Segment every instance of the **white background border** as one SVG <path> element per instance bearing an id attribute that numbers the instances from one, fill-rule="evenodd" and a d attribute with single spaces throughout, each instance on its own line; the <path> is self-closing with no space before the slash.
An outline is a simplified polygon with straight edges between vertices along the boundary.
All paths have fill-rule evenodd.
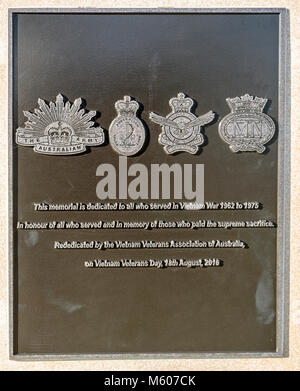
<path id="1" fill-rule="evenodd" d="M 249 369 L 282 370 L 300 369 L 299 340 L 300 316 L 300 302 L 299 298 L 300 282 L 300 274 L 297 267 L 297 261 L 300 251 L 300 228 L 295 226 L 300 214 L 299 187 L 300 167 L 299 116 L 296 112 L 296 102 L 299 98 L 299 65 L 300 59 L 296 51 L 299 46 L 299 14 L 300 2 L 296 0 L 284 1 L 212 1 L 176 1 L 172 2 L 154 1 L 133 2 L 119 1 L 112 2 L 102 1 L 1 1 L 1 37 L 7 37 L 0 42 L 0 87 L 2 102 L 0 109 L 0 150 L 2 162 L 0 169 L 1 192 L 0 215 L 0 257 L 1 261 L 0 278 L 0 347 L 0 369 L 5 370 L 33 369 L 38 370 L 52 369 L 87 370 L 147 370 L 155 369 L 166 370 L 187 369 L 196 370 L 245 370 Z M 291 306 L 290 329 L 290 354 L 289 358 L 255 359 L 198 360 L 192 359 L 160 360 L 101 361 L 43 362 L 15 362 L 8 359 L 8 285 L 7 218 L 7 154 L 8 150 L 7 129 L 7 101 L 8 97 L 7 93 L 8 55 L 7 34 L 8 8 L 25 8 L 30 2 L 30 7 L 38 8 L 55 6 L 60 8 L 73 7 L 103 8 L 108 7 L 125 8 L 129 6 L 133 8 L 174 7 L 178 8 L 217 7 L 288 7 L 291 12 L 292 79 L 292 183 L 291 250 Z"/>

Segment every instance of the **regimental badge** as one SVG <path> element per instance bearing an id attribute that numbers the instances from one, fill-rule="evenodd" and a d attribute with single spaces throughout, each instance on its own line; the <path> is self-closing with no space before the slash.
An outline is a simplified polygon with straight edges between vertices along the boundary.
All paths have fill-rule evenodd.
<path id="1" fill-rule="evenodd" d="M 263 153 L 267 147 L 263 146 L 273 138 L 275 131 L 275 125 L 272 119 L 267 115 L 262 112 L 268 99 L 254 97 L 247 94 L 241 97 L 227 98 L 226 100 L 232 112 L 222 119 L 219 125 L 219 131 L 220 137 L 231 146 L 229 146 L 232 152 L 247 151 L 255 151 L 259 153 Z"/>
<path id="2" fill-rule="evenodd" d="M 152 112 L 150 114 L 150 119 L 154 122 L 162 126 L 162 132 L 159 136 L 158 142 L 163 145 L 166 153 L 171 154 L 182 151 L 188 152 L 192 154 L 196 154 L 199 148 L 204 142 L 204 138 L 201 132 L 201 126 L 210 123 L 216 115 L 211 111 L 199 117 L 197 117 L 191 113 L 191 109 L 195 102 L 190 98 L 186 98 L 184 93 L 178 93 L 177 97 L 170 99 L 169 104 L 173 111 L 165 117 L 160 116 Z"/>
<path id="3" fill-rule="evenodd" d="M 85 109 L 81 108 L 82 102 L 81 98 L 76 99 L 72 105 L 68 100 L 65 104 L 63 96 L 60 93 L 56 98 L 56 102 L 50 102 L 49 105 L 42 99 L 38 99 L 39 109 L 35 109 L 33 113 L 26 111 L 24 113 L 28 120 L 25 124 L 25 128 L 18 128 L 16 132 L 16 143 L 23 146 L 34 146 L 34 151 L 39 153 L 51 155 L 71 155 L 81 153 L 85 151 L 87 146 L 95 146 L 103 144 L 104 140 L 104 133 L 101 127 L 94 128 L 94 122 L 90 119 L 96 116 L 96 111 L 91 111 L 86 113 Z"/>
<path id="4" fill-rule="evenodd" d="M 145 142 L 146 134 L 142 121 L 138 118 L 136 114 L 139 108 L 139 103 L 134 100 L 131 100 L 131 96 L 124 96 L 124 99 L 116 102 L 115 107 L 118 115 L 112 122 L 109 128 L 109 138 L 112 148 L 121 155 L 129 156 L 136 155 L 142 148 Z"/>

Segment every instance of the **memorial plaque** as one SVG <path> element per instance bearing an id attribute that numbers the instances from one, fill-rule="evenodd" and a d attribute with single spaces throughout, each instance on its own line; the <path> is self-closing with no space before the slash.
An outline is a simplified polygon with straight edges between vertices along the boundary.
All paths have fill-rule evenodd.
<path id="1" fill-rule="evenodd" d="M 281 357 L 288 354 L 287 328 L 289 239 L 289 46 L 288 13 L 283 9 L 184 9 L 60 10 L 16 9 L 10 11 L 10 100 L 9 104 L 10 180 L 10 303 L 11 359 L 96 358 Z"/>

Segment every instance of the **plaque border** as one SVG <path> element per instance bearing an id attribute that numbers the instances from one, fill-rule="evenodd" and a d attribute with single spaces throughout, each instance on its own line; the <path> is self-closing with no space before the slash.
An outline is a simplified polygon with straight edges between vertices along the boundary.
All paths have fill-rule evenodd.
<path id="1" fill-rule="evenodd" d="M 291 143 L 290 116 L 291 95 L 290 80 L 291 75 L 290 64 L 290 26 L 289 9 L 284 8 L 165 8 L 39 8 L 8 8 L 8 145 L 8 241 L 9 321 L 9 359 L 21 361 L 71 360 L 150 359 L 213 359 L 236 358 L 280 358 L 289 356 L 289 293 L 290 279 L 289 275 L 290 267 L 290 163 Z M 90 14 L 181 14 L 232 14 L 236 13 L 247 14 L 261 14 L 266 13 L 279 15 L 279 81 L 278 85 L 279 103 L 279 120 L 281 130 L 278 134 L 278 169 L 277 216 L 278 220 L 277 239 L 276 321 L 276 352 L 223 352 L 191 353 L 110 353 L 88 354 L 24 354 L 15 352 L 14 325 L 16 321 L 14 314 L 14 275 L 15 271 L 14 262 L 15 250 L 13 244 L 13 204 L 16 196 L 13 192 L 13 151 L 14 147 L 13 110 L 13 18 L 15 14 L 27 14 L 25 13 Z"/>

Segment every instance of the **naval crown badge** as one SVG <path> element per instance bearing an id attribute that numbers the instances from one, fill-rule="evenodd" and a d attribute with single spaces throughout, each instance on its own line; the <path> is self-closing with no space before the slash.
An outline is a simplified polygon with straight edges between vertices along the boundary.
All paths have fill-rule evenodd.
<path id="1" fill-rule="evenodd" d="M 201 132 L 201 126 L 208 124 L 214 119 L 215 114 L 211 111 L 197 118 L 191 111 L 194 104 L 193 98 L 185 97 L 185 93 L 178 93 L 177 97 L 171 98 L 169 104 L 173 111 L 165 117 L 156 114 L 151 112 L 149 117 L 154 122 L 158 124 L 162 127 L 162 132 L 159 136 L 159 143 L 164 146 L 165 153 L 171 154 L 177 152 L 184 151 L 192 154 L 196 154 L 199 148 L 204 142 L 204 138 Z"/>
<path id="2" fill-rule="evenodd" d="M 229 146 L 232 152 L 247 151 L 255 151 L 262 154 L 266 148 L 264 144 L 268 143 L 273 137 L 275 133 L 275 125 L 272 118 L 262 112 L 268 100 L 269 99 L 250 96 L 249 94 L 245 94 L 244 96 L 226 99 L 227 103 L 231 109 L 231 113 L 224 117 L 219 124 L 219 135 Z"/>
<path id="3" fill-rule="evenodd" d="M 139 108 L 139 103 L 131 98 L 130 96 L 124 96 L 124 99 L 116 102 L 115 107 L 118 115 L 112 122 L 109 128 L 109 138 L 112 148 L 121 155 L 130 156 L 136 155 L 142 148 L 145 142 L 146 136 L 146 132 L 143 123 L 137 116 L 137 112 Z"/>
<path id="4" fill-rule="evenodd" d="M 25 128 L 19 127 L 16 132 L 16 143 L 23 146 L 33 146 L 35 152 L 51 155 L 72 155 L 84 152 L 87 146 L 95 146 L 103 144 L 104 140 L 104 133 L 101 127 L 95 128 L 94 123 L 91 119 L 96 116 L 96 111 L 91 111 L 86 113 L 85 109 L 81 108 L 82 102 L 81 98 L 76 99 L 72 105 L 69 101 L 65 102 L 63 97 L 60 93 L 56 98 L 56 102 L 50 102 L 49 105 L 42 99 L 38 99 L 39 109 L 35 109 L 33 113 L 24 110 L 24 115 L 29 119 L 25 123 Z"/>

